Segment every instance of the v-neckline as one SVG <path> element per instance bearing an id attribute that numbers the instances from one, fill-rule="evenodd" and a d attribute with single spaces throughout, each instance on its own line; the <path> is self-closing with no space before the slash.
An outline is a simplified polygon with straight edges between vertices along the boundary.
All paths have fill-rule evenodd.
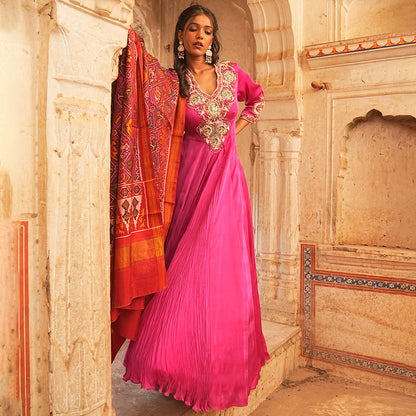
<path id="1" fill-rule="evenodd" d="M 214 69 L 216 76 L 216 86 L 212 93 L 210 94 L 204 91 L 200 88 L 199 84 L 196 79 L 192 72 L 188 69 L 187 70 L 191 78 L 193 83 L 194 83 L 197 90 L 202 94 L 210 98 L 212 98 L 216 93 L 219 88 L 220 84 L 220 79 L 217 64 L 214 64 Z"/>

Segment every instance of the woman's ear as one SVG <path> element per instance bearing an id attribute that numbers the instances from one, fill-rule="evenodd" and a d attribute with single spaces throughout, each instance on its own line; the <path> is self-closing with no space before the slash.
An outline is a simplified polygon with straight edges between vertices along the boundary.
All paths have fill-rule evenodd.
<path id="1" fill-rule="evenodd" d="M 183 42 L 183 32 L 182 30 L 178 30 L 178 40 Z"/>

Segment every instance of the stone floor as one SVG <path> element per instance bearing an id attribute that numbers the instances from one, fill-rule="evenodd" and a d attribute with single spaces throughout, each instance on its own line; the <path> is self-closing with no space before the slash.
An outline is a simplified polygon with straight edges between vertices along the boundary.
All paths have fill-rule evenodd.
<path id="1" fill-rule="evenodd" d="M 273 393 L 250 416 L 416 416 L 416 398 L 368 386 L 331 376 L 320 369 L 300 368 Z M 118 416 L 182 416 L 189 410 L 187 406 L 155 391 L 148 392 L 140 389 L 132 383 L 126 383 L 122 381 L 123 366 L 122 362 L 123 350 L 113 364 L 113 404 Z"/>
<path id="2" fill-rule="evenodd" d="M 112 382 L 113 404 L 117 416 L 182 416 L 190 409 L 183 403 L 175 400 L 171 397 L 166 397 L 162 394 L 156 391 L 141 390 L 138 386 L 129 381 L 125 383 L 122 379 L 124 372 L 124 367 L 122 363 L 127 344 L 125 343 L 116 357 L 112 365 Z"/>
<path id="3" fill-rule="evenodd" d="M 401 394 L 380 389 L 328 375 L 325 371 L 311 368 L 300 368 L 273 393 L 249 416 L 416 416 L 416 398 Z"/>

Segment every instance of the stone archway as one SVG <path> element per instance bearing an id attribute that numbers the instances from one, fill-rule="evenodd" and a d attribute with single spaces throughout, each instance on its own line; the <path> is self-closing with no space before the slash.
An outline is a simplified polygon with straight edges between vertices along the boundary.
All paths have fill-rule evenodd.
<path id="1" fill-rule="evenodd" d="M 298 198 L 297 173 L 299 164 L 301 125 L 299 113 L 298 81 L 297 72 L 300 71 L 295 52 L 300 46 L 300 29 L 292 21 L 302 14 L 299 5 L 288 0 L 234 0 L 226 5 L 213 1 L 205 4 L 214 11 L 222 10 L 217 14 L 226 51 L 225 58 L 235 57 L 230 48 L 243 44 L 246 55 L 244 65 L 264 88 L 266 96 L 266 106 L 261 119 L 254 128 L 251 136 L 247 140 L 251 142 L 250 156 L 251 164 L 246 171 L 249 178 L 256 234 L 256 244 L 263 315 L 265 319 L 288 324 L 296 324 L 298 320 L 299 290 L 299 275 Z M 171 58 L 172 30 L 166 31 L 162 27 L 175 27 L 177 15 L 190 3 L 183 0 L 175 0 L 161 6 L 158 2 L 144 2 L 136 0 L 135 27 L 150 38 L 150 51 L 160 56 L 163 66 L 172 65 Z M 236 28 L 242 31 L 249 30 L 253 32 L 254 40 L 252 44 L 244 32 L 239 38 L 239 43 L 227 40 L 224 36 L 234 37 Z M 150 30 L 149 25 L 159 25 L 163 29 Z M 230 24 L 230 16 L 236 16 L 236 21 Z M 222 19 L 222 12 L 226 18 Z M 237 59 L 242 58 L 236 54 Z"/>
<path id="2" fill-rule="evenodd" d="M 299 296 L 299 232 L 298 187 L 297 179 L 300 157 L 301 122 L 299 113 L 298 82 L 296 75 L 299 69 L 295 53 L 297 48 L 295 34 L 299 29 L 294 25 L 292 16 L 301 13 L 289 0 L 267 0 L 263 1 L 247 0 L 252 13 L 257 50 L 256 61 L 257 81 L 263 85 L 266 97 L 266 106 L 261 119 L 257 124 L 259 140 L 254 149 L 257 191 L 254 198 L 257 227 L 257 238 L 256 245 L 263 318 L 273 321 L 288 324 L 298 324 Z"/>

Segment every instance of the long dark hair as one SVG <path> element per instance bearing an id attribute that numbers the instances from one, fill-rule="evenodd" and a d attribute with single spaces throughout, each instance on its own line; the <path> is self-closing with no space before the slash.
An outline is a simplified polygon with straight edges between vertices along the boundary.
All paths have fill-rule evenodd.
<path id="1" fill-rule="evenodd" d="M 178 34 L 179 30 L 184 31 L 186 23 L 192 18 L 199 15 L 204 14 L 211 20 L 213 27 L 213 40 L 211 48 L 212 52 L 212 65 L 218 62 L 219 57 L 219 53 L 221 46 L 218 37 L 218 24 L 215 16 L 209 9 L 197 4 L 189 7 L 182 12 L 179 17 L 176 25 L 174 43 L 173 51 L 174 55 L 174 68 L 178 75 L 180 86 L 180 95 L 183 97 L 187 97 L 189 93 L 189 85 L 185 76 L 186 70 L 186 63 L 185 59 L 179 59 L 177 55 L 177 50 L 179 43 Z"/>

